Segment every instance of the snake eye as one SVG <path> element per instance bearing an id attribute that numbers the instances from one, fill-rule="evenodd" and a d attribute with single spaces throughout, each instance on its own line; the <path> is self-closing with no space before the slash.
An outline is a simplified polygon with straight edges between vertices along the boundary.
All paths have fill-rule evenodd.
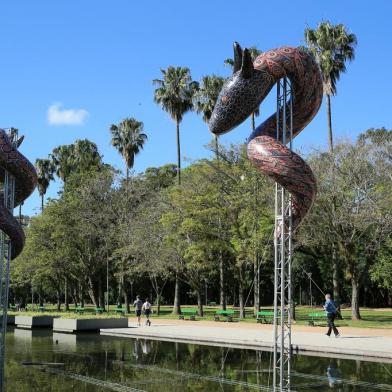
<path id="1" fill-rule="evenodd" d="M 227 96 L 222 96 L 221 100 L 223 104 L 226 104 L 228 101 L 229 100 Z"/>

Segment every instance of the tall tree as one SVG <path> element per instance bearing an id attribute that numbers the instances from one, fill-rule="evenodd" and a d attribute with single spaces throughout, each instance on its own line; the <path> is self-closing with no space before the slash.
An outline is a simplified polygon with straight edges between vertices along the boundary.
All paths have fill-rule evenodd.
<path id="1" fill-rule="evenodd" d="M 154 93 L 154 101 L 161 106 L 164 111 L 167 111 L 176 124 L 177 161 L 177 184 L 181 185 L 181 160 L 180 137 L 180 124 L 186 112 L 193 110 L 193 98 L 195 93 L 198 88 L 198 82 L 192 81 L 190 69 L 186 67 L 176 67 L 170 66 L 166 69 L 161 69 L 163 79 L 154 79 L 153 84 L 157 86 Z M 178 271 L 176 275 L 173 313 L 176 314 L 180 313 L 180 285 Z"/>
<path id="2" fill-rule="evenodd" d="M 37 176 L 38 190 L 41 197 L 41 212 L 44 208 L 44 197 L 51 181 L 55 178 L 53 177 L 54 169 L 52 161 L 48 159 L 37 159 L 35 165 L 37 172 Z"/>
<path id="3" fill-rule="evenodd" d="M 262 54 L 262 51 L 256 48 L 258 47 L 254 46 L 253 46 L 248 49 L 250 53 L 252 61 L 255 61 L 257 57 L 261 54 Z M 251 115 L 251 127 L 254 132 L 255 128 L 255 117 L 259 116 L 260 112 L 259 106 Z M 228 65 L 233 68 L 234 66 L 234 59 L 230 58 L 228 58 L 224 60 L 224 64 Z"/>
<path id="4" fill-rule="evenodd" d="M 100 155 L 96 144 L 86 139 L 82 140 L 76 140 L 73 144 L 67 145 L 62 145 L 55 148 L 50 156 L 56 175 L 64 182 L 66 182 L 70 175 L 74 173 L 82 173 L 91 169 L 92 168 L 98 168 L 102 166 L 102 156 Z"/>
<path id="5" fill-rule="evenodd" d="M 170 66 L 166 69 L 161 69 L 163 79 L 154 79 L 153 84 L 157 86 L 154 93 L 154 101 L 161 106 L 164 111 L 168 112 L 171 117 L 176 123 L 177 159 L 177 179 L 179 186 L 181 182 L 181 160 L 180 137 L 180 124 L 186 112 L 193 110 L 193 97 L 198 88 L 198 83 L 192 80 L 189 68 L 185 67 L 176 67 Z"/>
<path id="6" fill-rule="evenodd" d="M 328 20 L 320 23 L 316 29 L 306 28 L 304 33 L 306 42 L 309 48 L 315 57 L 320 67 L 322 74 L 324 86 L 324 93 L 326 97 L 326 103 L 328 127 L 328 135 L 330 152 L 333 150 L 333 137 L 331 113 L 331 105 L 330 98 L 337 93 L 336 85 L 342 73 L 346 72 L 346 62 L 354 59 L 357 40 L 355 34 L 348 32 L 343 24 L 332 25 Z"/>
<path id="7" fill-rule="evenodd" d="M 139 153 L 147 139 L 147 136 L 144 132 L 144 126 L 143 122 L 138 121 L 134 118 L 126 118 L 117 125 L 111 125 L 110 129 L 112 137 L 111 140 L 111 144 L 115 147 L 125 160 L 126 168 L 126 178 L 129 179 L 129 171 L 134 165 L 135 156 Z"/>
<path id="8" fill-rule="evenodd" d="M 225 78 L 218 76 L 214 75 L 201 77 L 202 79 L 199 88 L 195 95 L 195 102 L 196 112 L 203 115 L 203 119 L 207 124 L 211 117 L 213 110 L 215 106 L 220 92 L 225 82 Z M 218 136 L 214 135 L 215 147 L 215 151 L 217 157 L 218 155 Z"/>

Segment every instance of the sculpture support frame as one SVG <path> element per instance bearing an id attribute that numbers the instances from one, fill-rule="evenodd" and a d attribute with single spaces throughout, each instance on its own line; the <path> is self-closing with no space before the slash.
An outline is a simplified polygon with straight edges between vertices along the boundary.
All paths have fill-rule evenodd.
<path id="1" fill-rule="evenodd" d="M 274 255 L 274 313 L 273 336 L 274 347 L 273 348 L 273 391 L 290 391 L 291 387 L 291 381 L 290 377 L 291 369 L 291 331 L 292 309 L 292 236 L 293 232 L 292 211 L 292 201 L 291 194 L 280 184 L 276 182 L 275 189 L 275 220 L 274 243 L 275 252 Z M 276 139 L 284 145 L 288 144 L 285 136 L 289 135 L 289 149 L 292 150 L 293 128 L 293 101 L 292 86 L 290 80 L 285 77 L 277 81 Z"/>
<path id="2" fill-rule="evenodd" d="M 0 391 L 4 391 L 5 365 L 5 343 L 7 327 L 7 318 L 9 294 L 9 278 L 10 272 L 11 248 L 11 242 L 7 235 L 2 231 L 0 229 L 0 318 L 1 316 L 0 325 L 1 330 L 0 333 Z M 8 211 L 12 213 L 14 208 L 15 194 L 15 177 L 8 171 L 4 168 L 4 180 L 1 186 L 1 190 L 3 197 L 3 205 Z M 10 137 L 12 145 L 16 148 L 17 146 L 18 134 L 14 131 Z"/>

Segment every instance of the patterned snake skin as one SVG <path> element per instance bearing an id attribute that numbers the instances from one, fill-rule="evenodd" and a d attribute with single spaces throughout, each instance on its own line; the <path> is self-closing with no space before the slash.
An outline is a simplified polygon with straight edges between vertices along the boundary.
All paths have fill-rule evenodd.
<path id="1" fill-rule="evenodd" d="M 319 68 L 311 54 L 304 49 L 288 47 L 284 47 L 264 52 L 253 63 L 248 49 L 243 49 L 235 42 L 234 47 L 234 73 L 224 86 L 220 94 L 209 124 L 210 131 L 217 135 L 225 133 L 242 123 L 260 104 L 280 78 L 287 76 L 291 82 L 293 94 L 293 138 L 308 125 L 318 111 L 322 101 L 323 87 Z M 249 137 L 247 150 L 249 159 L 264 173 L 287 189 L 292 194 L 293 230 L 297 228 L 311 207 L 317 191 L 316 181 L 310 168 L 302 158 L 293 152 L 280 142 L 276 140 L 276 113 L 259 126 Z M 287 144 L 290 140 L 289 132 L 286 136 Z"/>
<path id="2" fill-rule="evenodd" d="M 37 175 L 34 166 L 12 145 L 6 132 L 0 128 L 0 180 L 4 185 L 4 170 L 6 170 L 15 177 L 15 200 L 14 205 L 15 207 L 22 203 L 34 191 L 37 180 Z M 25 238 L 23 230 L 20 224 L 8 209 L 4 207 L 4 193 L 0 193 L 0 230 L 7 234 L 11 241 L 11 260 L 19 255 L 23 249 Z"/>

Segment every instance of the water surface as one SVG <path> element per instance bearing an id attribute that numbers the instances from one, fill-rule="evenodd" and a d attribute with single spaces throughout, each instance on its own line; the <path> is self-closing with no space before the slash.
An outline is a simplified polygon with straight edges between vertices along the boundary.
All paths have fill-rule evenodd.
<path id="1" fill-rule="evenodd" d="M 68 334 L 54 333 L 50 330 L 32 330 L 12 329 L 7 333 L 6 350 L 6 392 L 51 392 L 80 391 L 87 392 L 110 391 L 156 391 L 160 392 L 199 391 L 250 391 L 265 390 L 272 382 L 271 363 L 272 358 L 270 352 L 234 349 L 200 345 L 153 341 L 141 339 L 116 338 L 94 334 Z M 392 391 L 392 364 L 295 355 L 292 364 L 293 369 L 292 390 L 305 391 L 378 391 L 383 390 Z M 22 362 L 44 363 L 43 365 L 23 365 Z M 45 363 L 57 363 L 57 365 L 46 365 Z"/>

